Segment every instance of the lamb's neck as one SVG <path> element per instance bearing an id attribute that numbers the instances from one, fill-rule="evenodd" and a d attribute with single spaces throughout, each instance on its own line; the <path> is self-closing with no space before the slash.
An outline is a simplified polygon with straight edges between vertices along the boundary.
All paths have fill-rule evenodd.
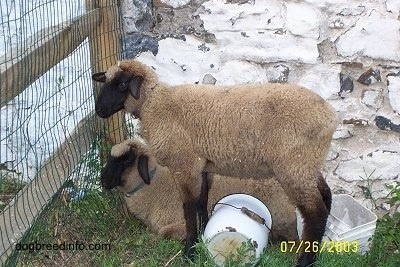
<path id="1" fill-rule="evenodd" d="M 145 181 L 140 181 L 140 183 L 134 187 L 129 191 L 125 193 L 126 198 L 127 197 L 130 197 L 141 190 L 145 187 L 148 186 L 143 182 Z M 157 168 L 156 167 L 148 171 L 150 180 L 150 184 L 151 184 L 156 181 L 152 180 L 154 179 L 157 171 Z"/>
<path id="2" fill-rule="evenodd" d="M 143 106 L 145 110 L 149 103 L 153 102 L 152 97 L 153 99 L 154 92 L 158 91 L 160 86 L 159 87 L 159 83 L 153 83 L 155 84 L 147 85 L 150 88 L 141 92 L 140 100 L 136 102 L 135 108 L 130 111 L 130 113 L 134 115 L 136 118 L 141 119 L 142 119 L 142 114 Z"/>

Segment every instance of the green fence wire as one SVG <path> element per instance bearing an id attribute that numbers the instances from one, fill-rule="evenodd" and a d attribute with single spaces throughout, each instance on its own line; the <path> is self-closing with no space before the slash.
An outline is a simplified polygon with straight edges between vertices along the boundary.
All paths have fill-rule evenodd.
<path id="1" fill-rule="evenodd" d="M 89 39 L 84 33 L 90 25 L 96 26 L 92 19 L 97 16 L 85 16 L 89 11 L 87 6 L 97 6 L 101 1 L 103 9 L 115 4 L 119 1 L 61 0 L 1 0 L 0 5 L 0 86 L 1 96 L 0 125 L 1 129 L 0 156 L 0 265 L 17 265 L 19 256 L 15 251 L 16 246 L 36 223 L 37 219 L 52 201 L 68 194 L 68 201 L 76 201 L 84 197 L 91 190 L 99 190 L 98 180 L 100 164 L 98 150 L 104 130 L 102 122 L 93 112 L 94 106 L 93 87 L 91 79 L 92 69 L 91 55 L 100 61 L 107 56 L 90 50 Z M 94 35 L 102 33 L 90 32 Z M 101 10 L 96 15 L 102 14 Z"/>

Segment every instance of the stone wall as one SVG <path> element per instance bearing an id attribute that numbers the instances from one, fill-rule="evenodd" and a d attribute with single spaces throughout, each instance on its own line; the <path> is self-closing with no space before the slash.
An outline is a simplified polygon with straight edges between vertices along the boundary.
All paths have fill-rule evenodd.
<path id="1" fill-rule="evenodd" d="M 400 0 L 357 1 L 339 0 L 309 0 L 299 1 L 267 0 L 153 0 L 123 0 L 124 27 L 126 35 L 126 58 L 136 58 L 154 68 L 162 80 L 171 84 L 195 83 L 235 84 L 253 82 L 287 82 L 303 85 L 318 93 L 334 106 L 341 121 L 335 134 L 323 173 L 334 193 L 347 193 L 364 200 L 364 204 L 372 208 L 370 201 L 365 201 L 365 196 L 372 192 L 373 197 L 380 198 L 388 194 L 385 185 L 400 179 Z M 381 205 L 383 209 L 389 208 Z"/>

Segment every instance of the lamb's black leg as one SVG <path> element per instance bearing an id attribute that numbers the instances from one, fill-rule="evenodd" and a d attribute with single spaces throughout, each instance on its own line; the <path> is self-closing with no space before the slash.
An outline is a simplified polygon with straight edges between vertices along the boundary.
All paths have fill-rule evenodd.
<path id="1" fill-rule="evenodd" d="M 332 201 L 332 197 L 331 190 L 320 172 L 318 178 L 318 183 L 317 187 L 321 196 L 324 208 L 323 208 L 320 200 L 316 197 L 315 204 L 320 207 L 320 212 L 315 210 L 313 211 L 308 208 L 303 206 L 299 206 L 300 211 L 304 219 L 303 222 L 304 227 L 302 239 L 307 241 L 310 240 L 314 240 L 320 244 L 323 234 L 324 234 L 328 216 L 330 212 L 331 208 Z M 298 262 L 296 266 L 312 266 L 316 259 L 316 255 L 315 251 L 312 253 L 304 253 L 300 254 L 298 258 Z"/>
<path id="2" fill-rule="evenodd" d="M 306 246 L 314 247 L 315 242 L 319 245 L 322 239 L 325 229 L 329 212 L 318 190 L 318 194 L 313 201 L 314 202 L 299 204 L 298 206 L 303 218 L 303 223 L 302 244 L 302 248 L 300 248 L 300 253 L 298 256 L 298 261 L 296 266 L 300 267 L 313 266 L 316 259 L 316 253 L 319 251 L 312 251 L 308 252 L 304 250 Z"/>
<path id="3" fill-rule="evenodd" d="M 197 216 L 198 200 L 193 199 L 185 203 L 185 201 L 183 204 L 183 208 L 186 227 L 186 237 L 185 250 L 185 254 L 189 259 L 193 260 L 194 258 L 194 254 L 195 250 L 194 245 L 197 240 L 198 236 L 197 225 Z"/>
<path id="4" fill-rule="evenodd" d="M 319 190 L 326 207 L 328 209 L 328 213 L 330 212 L 331 208 L 332 200 L 332 196 L 331 191 L 329 187 L 321 173 L 320 172 L 318 179 L 319 177 L 318 184 L 318 188 Z"/>
<path id="5" fill-rule="evenodd" d="M 207 209 L 208 197 L 208 184 L 207 173 L 203 171 L 202 175 L 201 188 L 201 193 L 199 197 L 192 199 L 194 200 L 183 204 L 184 214 L 186 221 L 186 227 L 187 235 L 185 247 L 185 251 L 186 255 L 189 259 L 193 260 L 195 250 L 193 245 L 197 242 L 198 236 L 198 223 L 199 221 L 201 231 L 203 231 L 208 220 L 208 213 Z"/>
<path id="6" fill-rule="evenodd" d="M 178 168 L 169 167 L 173 178 L 178 187 L 180 195 L 183 205 L 183 209 L 186 228 L 186 232 L 185 255 L 190 259 L 194 259 L 194 254 L 195 250 L 194 245 L 198 238 L 199 222 L 202 218 L 205 224 L 208 217 L 207 211 L 208 191 L 207 179 L 202 179 L 203 177 L 201 174 L 205 164 L 206 164 L 206 160 L 201 160 L 197 157 L 193 157 L 192 161 L 186 157 L 182 162 Z M 180 168 L 183 166 L 190 166 L 188 170 Z M 197 168 L 200 172 L 194 172 Z M 204 193 L 205 197 L 202 197 Z"/>
<path id="7" fill-rule="evenodd" d="M 208 192 L 207 173 L 203 173 L 201 176 L 201 180 L 199 179 L 198 188 L 197 194 L 194 189 L 192 184 L 186 184 L 181 187 L 181 195 L 183 202 L 183 208 L 186 227 L 186 233 L 185 254 L 189 259 L 193 260 L 194 258 L 195 249 L 194 246 L 198 239 L 198 235 L 199 225 L 203 226 L 207 223 L 208 217 L 207 208 L 208 196 Z"/>
<path id="8" fill-rule="evenodd" d="M 297 267 L 301 267 L 312 266 L 316 260 L 316 254 L 319 252 L 318 249 L 324 233 L 331 203 L 330 190 L 324 181 L 319 178 L 320 174 L 307 171 L 301 172 L 301 169 L 296 169 L 296 173 L 290 169 L 284 169 L 285 166 L 279 166 L 282 168 L 274 170 L 274 171 L 279 182 L 294 205 L 299 209 L 303 219 L 303 230 L 301 239 L 297 245 L 296 250 L 299 251 L 297 258 Z M 292 178 L 296 176 L 296 180 Z"/>
<path id="9" fill-rule="evenodd" d="M 208 200 L 208 188 L 209 190 L 208 183 L 208 173 L 206 172 L 202 172 L 202 177 L 201 192 L 199 202 L 199 212 L 200 230 L 203 232 L 208 221 L 208 212 L 207 208 Z"/>

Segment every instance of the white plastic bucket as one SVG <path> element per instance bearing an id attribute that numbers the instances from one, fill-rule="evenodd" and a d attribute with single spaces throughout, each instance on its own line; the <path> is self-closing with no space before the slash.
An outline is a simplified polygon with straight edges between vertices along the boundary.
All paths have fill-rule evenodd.
<path id="1" fill-rule="evenodd" d="M 242 243 L 250 240 L 254 246 L 255 250 L 245 254 L 249 256 L 255 255 L 256 261 L 253 263 L 257 263 L 262 252 L 266 247 L 268 242 L 268 238 L 272 223 L 272 219 L 268 208 L 259 200 L 252 196 L 244 194 L 233 194 L 225 197 L 218 201 L 215 205 L 208 223 L 204 232 L 204 237 L 208 240 L 207 247 L 215 262 L 219 266 L 223 266 L 226 257 L 230 254 L 234 254 L 236 249 L 241 247 Z"/>
<path id="2" fill-rule="evenodd" d="M 326 228 L 322 241 L 338 241 L 357 242 L 357 251 L 361 254 L 363 254 L 369 250 L 369 246 L 371 242 L 371 238 L 374 234 L 376 226 L 377 216 L 357 201 L 352 196 L 345 194 L 332 195 L 332 205 L 330 214 L 328 217 Z M 297 229 L 300 240 L 303 229 L 303 219 L 298 209 L 296 207 L 297 225 Z"/>

